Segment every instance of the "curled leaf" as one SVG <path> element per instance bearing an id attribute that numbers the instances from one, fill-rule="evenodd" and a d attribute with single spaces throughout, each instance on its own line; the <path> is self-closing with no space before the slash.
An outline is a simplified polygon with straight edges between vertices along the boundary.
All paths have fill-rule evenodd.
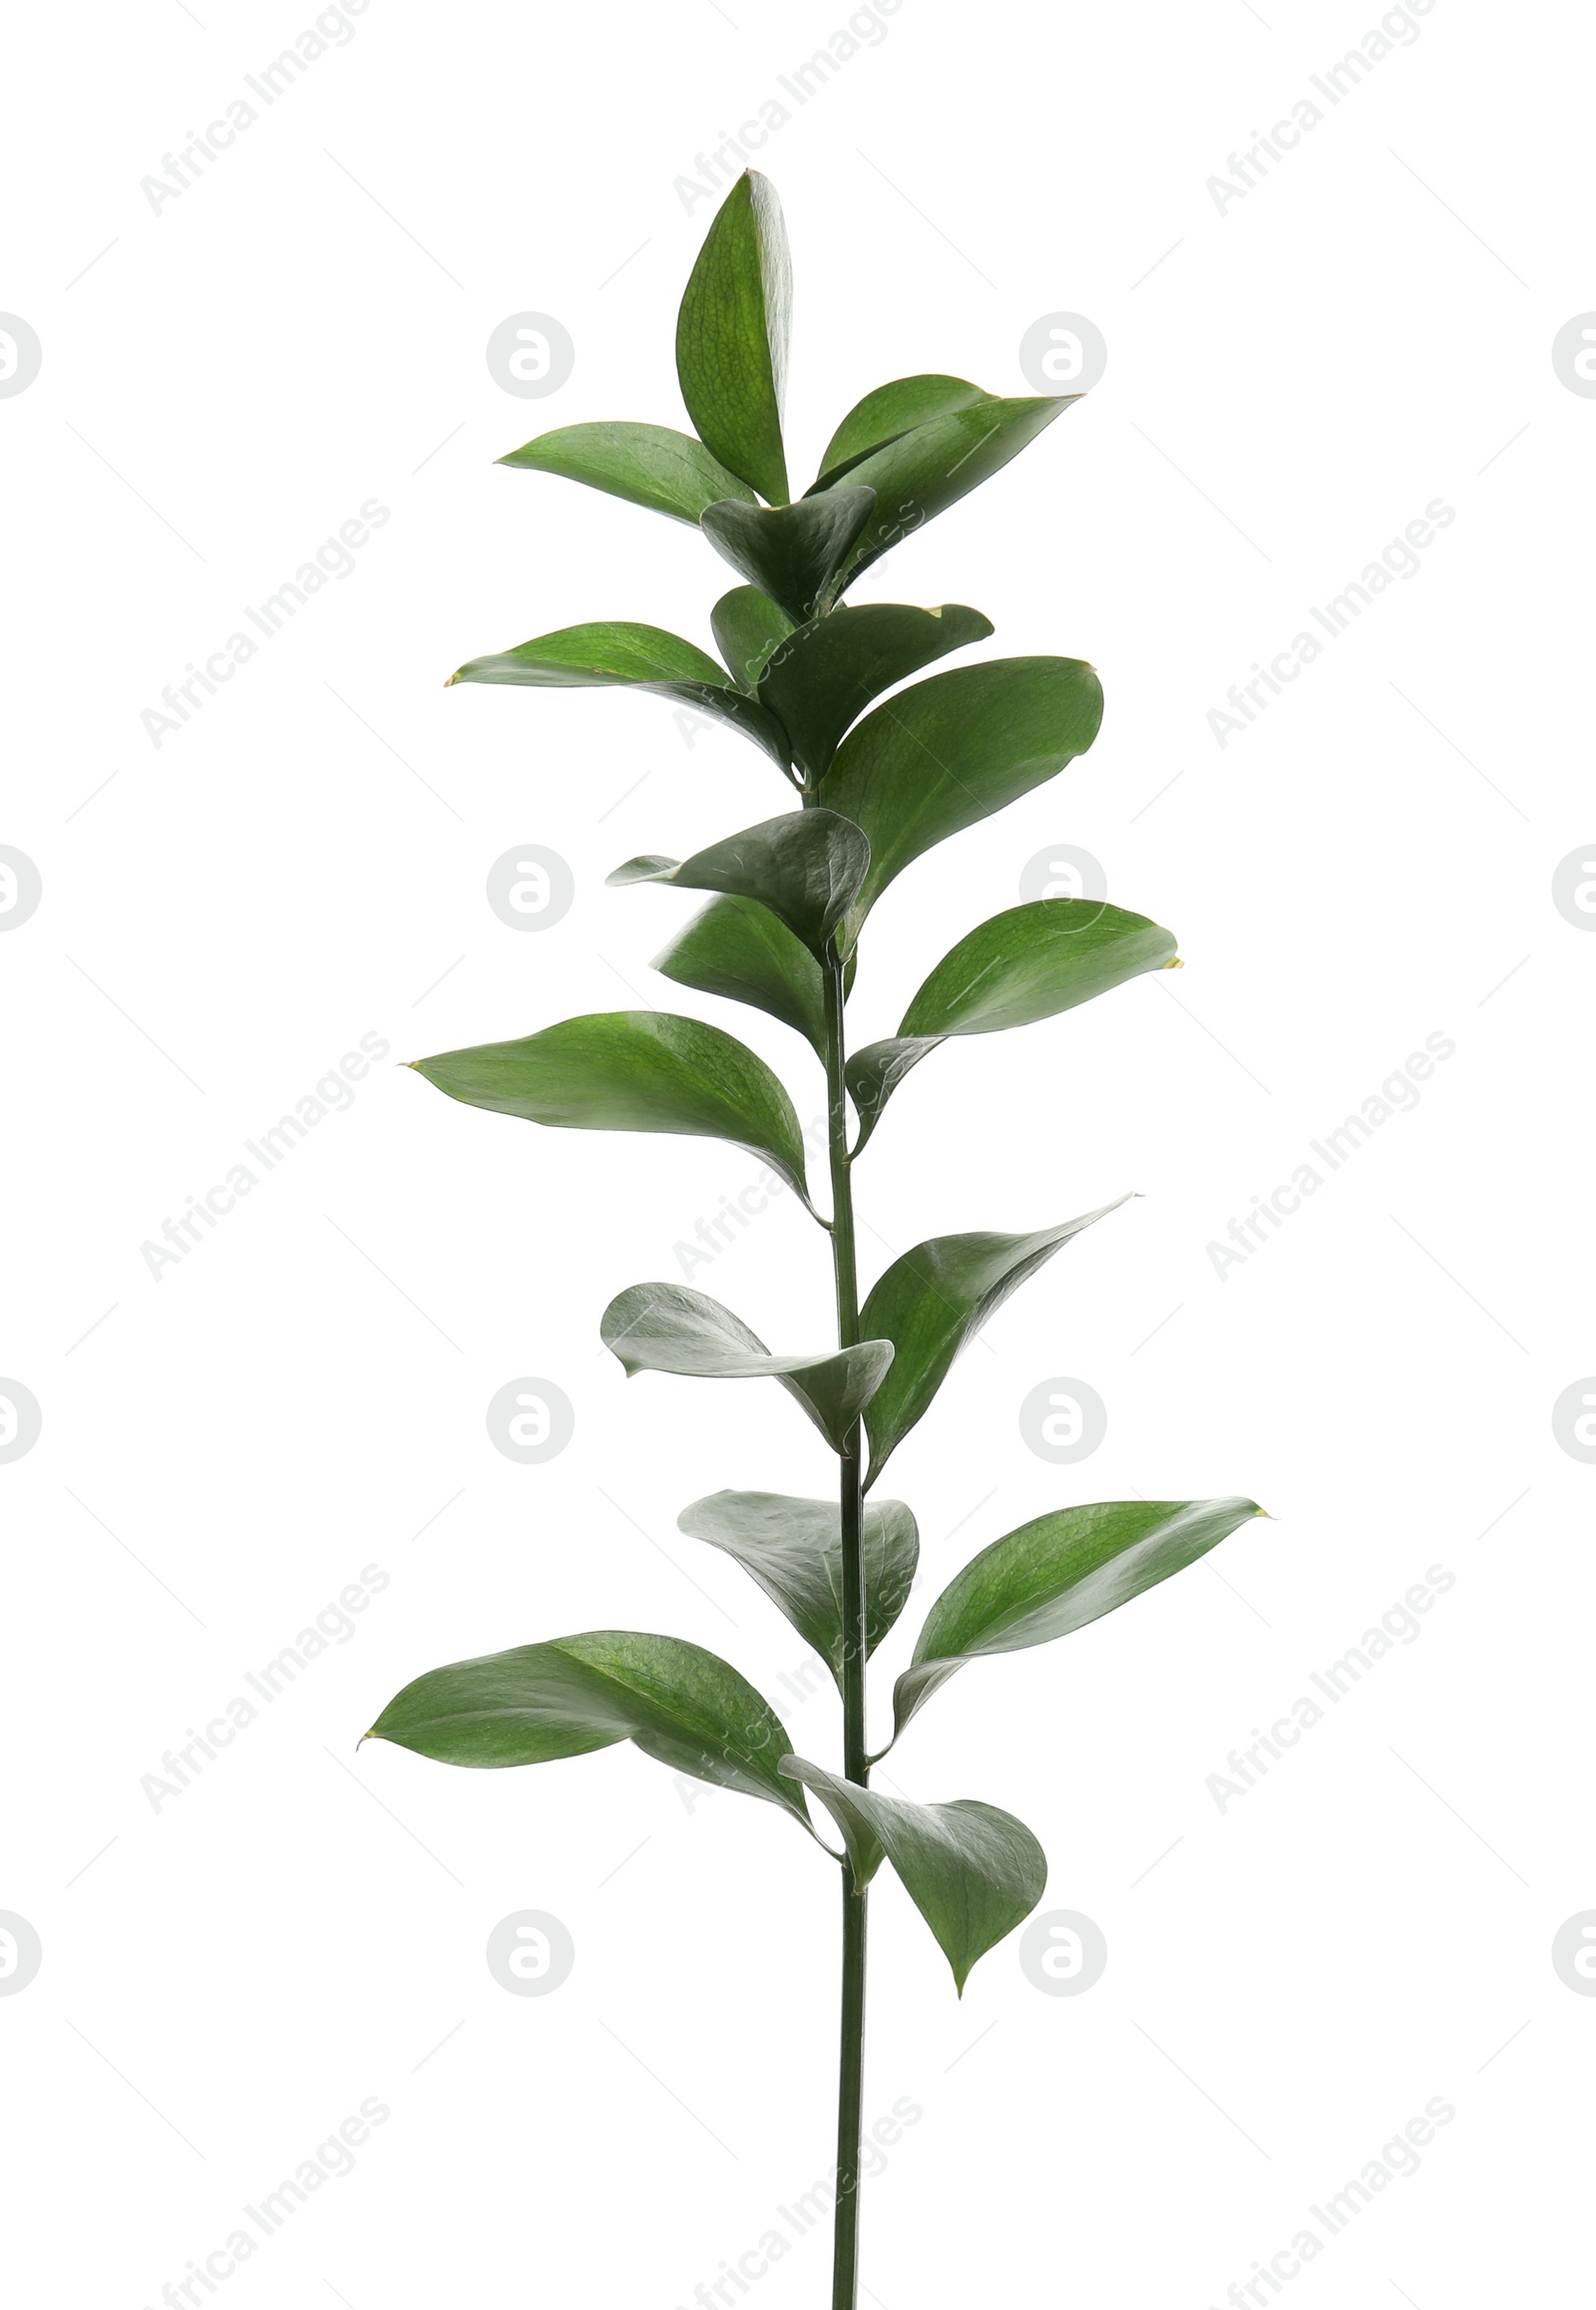
<path id="1" fill-rule="evenodd" d="M 855 898 L 869 867 L 869 844 L 859 829 L 830 811 L 815 807 L 769 820 L 711 846 L 682 863 L 649 854 L 626 863 L 605 878 L 611 886 L 653 881 L 751 899 L 765 906 L 818 957 L 822 956 L 832 933 Z"/>
<path id="2" fill-rule="evenodd" d="M 828 604 L 835 580 L 876 504 L 872 490 L 844 487 L 819 498 L 808 498 L 793 504 L 760 509 L 732 499 L 705 509 L 699 527 L 723 559 L 774 601 L 796 624 L 805 622 Z"/>
<path id="3" fill-rule="evenodd" d="M 725 1489 L 689 1505 L 677 1519 L 682 1532 L 722 1550 L 742 1566 L 828 1664 L 841 1690 L 847 1647 L 844 1626 L 841 1520 L 838 1502 Z M 916 1521 L 904 1502 L 884 1500 L 865 1507 L 862 1534 L 867 1610 L 867 1651 L 872 1653 L 897 1621 L 912 1586 L 919 1557 Z"/>
<path id="4" fill-rule="evenodd" d="M 849 1348 L 773 1355 L 759 1338 L 730 1311 L 705 1294 L 669 1283 L 646 1283 L 623 1290 L 606 1308 L 600 1323 L 600 1336 L 630 1376 L 643 1370 L 712 1378 L 774 1377 L 799 1403 L 836 1452 L 844 1454 L 855 1425 L 891 1362 L 893 1349 L 887 1342 L 868 1339 Z"/>
<path id="5" fill-rule="evenodd" d="M 1035 1838 L 1014 1816 L 975 1799 L 929 1806 L 891 1797 L 832 1775 L 796 1756 L 787 1756 L 779 1769 L 808 1786 L 828 1809 L 843 1835 L 857 1881 L 867 1882 L 886 1854 L 949 1960 L 960 1996 L 975 1963 L 1032 1911 L 1046 1886 L 1046 1860 Z"/>
<path id="6" fill-rule="evenodd" d="M 713 455 L 773 504 L 785 504 L 789 493 L 782 433 L 782 415 L 790 322 L 791 286 L 790 260 L 780 202 L 768 180 L 751 170 L 737 180 L 713 219 L 681 300 L 676 331 L 676 364 L 682 398 L 698 434 Z"/>

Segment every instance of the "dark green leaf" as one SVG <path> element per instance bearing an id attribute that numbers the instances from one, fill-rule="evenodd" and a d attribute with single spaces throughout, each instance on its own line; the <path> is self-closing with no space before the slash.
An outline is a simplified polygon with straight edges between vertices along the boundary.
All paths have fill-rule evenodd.
<path id="1" fill-rule="evenodd" d="M 707 1136 L 732 1141 L 765 1158 L 807 1200 L 803 1139 L 790 1099 L 773 1071 L 746 1046 L 719 1028 L 675 1014 L 646 1010 L 582 1015 L 518 1040 L 452 1051 L 410 1063 L 437 1087 L 464 1103 L 553 1126 Z"/>
<path id="2" fill-rule="evenodd" d="M 827 1662 L 841 1689 L 846 1652 L 840 1514 L 838 1503 L 760 1492 L 725 1490 L 692 1503 L 677 1519 L 680 1530 L 733 1556 Z M 914 1517 L 903 1502 L 887 1500 L 866 1507 L 863 1526 L 868 1652 L 872 1653 L 897 1621 L 910 1592 L 918 1561 L 918 1534 Z"/>
<path id="3" fill-rule="evenodd" d="M 880 1383 L 894 1352 L 886 1342 L 869 1339 L 850 1348 L 775 1356 L 735 1315 L 705 1294 L 665 1282 L 632 1286 L 612 1300 L 601 1318 L 600 1335 L 629 1376 L 646 1369 L 688 1376 L 737 1378 L 772 1376 L 798 1401 L 836 1451 L 843 1453 L 849 1432 Z"/>
<path id="4" fill-rule="evenodd" d="M 842 1832 L 858 1877 L 867 1882 L 884 1850 L 950 1962 L 960 1995 L 975 1964 L 1034 1909 L 1046 1885 L 1046 1859 L 1032 1834 L 1014 1816 L 975 1799 L 925 1805 L 886 1796 L 834 1776 L 794 1755 L 782 1759 L 781 1771 L 805 1783 L 827 1807 Z"/>
<path id="5" fill-rule="evenodd" d="M 778 604 L 798 624 L 829 605 L 829 588 L 869 519 L 876 500 L 869 490 L 847 487 L 793 504 L 760 509 L 732 499 L 705 509 L 699 526 L 721 557 Z"/>
<path id="6" fill-rule="evenodd" d="M 598 1630 L 444 1666 L 414 1680 L 389 1703 L 366 1737 L 383 1738 L 439 1761 L 471 1767 L 504 1767 L 586 1754 L 629 1737 L 645 1752 L 678 1771 L 776 1803 L 808 1825 L 808 1814 L 775 1766 L 790 1746 L 789 1737 L 768 1705 L 727 1662 L 695 1645 L 660 1635 Z"/>
<path id="7" fill-rule="evenodd" d="M 799 629 L 769 654 L 758 683 L 758 696 L 787 729 L 795 759 L 811 780 L 823 776 L 846 729 L 882 691 L 945 654 L 990 636 L 994 627 L 981 613 L 954 603 L 930 609 L 899 604 L 881 603 L 839 608 Z"/>
<path id="8" fill-rule="evenodd" d="M 790 263 L 780 204 L 768 180 L 751 171 L 737 181 L 712 221 L 678 310 L 675 362 L 683 400 L 700 438 L 720 460 L 773 504 L 784 504 L 789 495 L 781 422 L 787 360 L 791 292 Z"/>
<path id="9" fill-rule="evenodd" d="M 766 821 L 678 862 L 651 855 L 629 861 L 605 878 L 611 886 L 654 881 L 752 899 L 766 906 L 819 958 L 836 926 L 856 896 L 869 866 L 869 846 L 859 829 L 828 810 L 811 808 Z"/>
<path id="10" fill-rule="evenodd" d="M 501 465 L 563 476 L 694 526 L 707 505 L 733 497 L 753 501 L 753 491 L 694 438 L 665 427 L 621 422 L 577 424 L 548 433 L 498 461 Z"/>
<path id="11" fill-rule="evenodd" d="M 763 906 L 747 899 L 713 898 L 653 960 L 651 966 L 677 983 L 759 1008 L 791 1026 L 807 1039 L 825 1063 L 824 982 L 818 964 L 799 940 Z"/>
<path id="12" fill-rule="evenodd" d="M 869 486 L 877 491 L 878 505 L 847 565 L 843 585 L 850 584 L 877 559 L 1003 467 L 1079 395 L 987 401 L 918 425 L 846 468 L 844 475 L 815 486 L 826 495 L 841 481 L 845 487 Z"/>
<path id="13" fill-rule="evenodd" d="M 921 1705 L 969 1660 L 1026 1649 L 1082 1628 L 1192 1564 L 1262 1510 L 1248 1499 L 1224 1498 L 1181 1502 L 1127 1501 L 1078 1506 L 1038 1517 L 996 1542 L 967 1565 L 934 1604 L 915 1650 L 913 1665 L 898 1681 L 894 1698 L 899 1733 Z"/>
<path id="14" fill-rule="evenodd" d="M 892 1341 L 897 1352 L 869 1415 L 872 1484 L 899 1442 L 923 1416 L 957 1355 L 1015 1290 L 1067 1241 L 1130 1198 L 1121 1197 L 1114 1203 L 1051 1229 L 1016 1235 L 978 1232 L 930 1240 L 914 1248 L 891 1266 L 871 1291 L 861 1315 L 861 1328 L 870 1338 Z"/>
<path id="15" fill-rule="evenodd" d="M 872 867 L 850 922 L 854 930 L 880 894 L 915 857 L 1040 785 L 1091 744 L 1101 720 L 1102 694 L 1094 669 L 1079 660 L 1029 656 L 945 671 L 893 697 L 872 711 L 844 740 L 817 792 L 820 802 L 862 827 L 872 847 Z"/>
<path id="16" fill-rule="evenodd" d="M 1025 1024 L 1080 1004 L 1146 971 L 1176 966 L 1175 937 L 1147 919 L 1099 902 L 1052 898 L 1009 909 L 972 932 L 939 963 L 912 1000 L 896 1037 L 864 1047 L 847 1062 L 847 1082 L 862 1122 L 857 1152 L 868 1140 L 892 1092 L 917 1062 L 946 1037 L 985 1033 Z"/>
<path id="17" fill-rule="evenodd" d="M 728 722 L 770 755 L 784 771 L 790 767 L 790 749 L 780 725 L 763 707 L 729 682 L 720 665 L 689 642 L 658 627 L 626 621 L 601 621 L 573 627 L 535 638 L 508 651 L 471 660 L 449 677 L 449 686 L 463 682 L 536 687 L 629 686 L 671 698 Z"/>
<path id="18" fill-rule="evenodd" d="M 730 589 L 713 607 L 710 622 L 718 650 L 738 687 L 753 695 L 763 668 L 772 651 L 793 629 L 792 620 L 758 586 L 746 585 Z"/>
<path id="19" fill-rule="evenodd" d="M 843 420 L 824 452 L 815 489 L 829 487 L 868 454 L 933 419 L 955 411 L 993 402 L 998 398 L 963 379 L 929 373 L 896 380 L 867 394 Z"/>
<path id="20" fill-rule="evenodd" d="M 867 1145 L 891 1095 L 906 1075 L 947 1037 L 936 1036 L 888 1038 L 865 1046 L 846 1059 L 845 1081 L 859 1118 L 860 1127 L 853 1153 L 857 1156 Z"/>

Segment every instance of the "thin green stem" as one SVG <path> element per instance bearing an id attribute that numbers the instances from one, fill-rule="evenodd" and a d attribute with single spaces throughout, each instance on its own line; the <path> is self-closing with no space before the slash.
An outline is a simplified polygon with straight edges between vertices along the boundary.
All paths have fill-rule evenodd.
<path id="1" fill-rule="evenodd" d="M 868 1890 L 843 1861 L 843 1926 L 836 2210 L 832 2310 L 857 2310 L 858 2256 L 867 1941 Z M 848 1434 L 839 1462 L 844 1644 L 843 1677 L 845 1775 L 860 1785 L 868 1783 L 869 1765 L 866 1726 L 866 1588 L 863 1548 L 863 1429 L 857 1420 Z M 834 953 L 824 966 L 829 1151 L 832 1194 L 832 1242 L 839 1347 L 854 1347 L 859 1338 L 859 1306 L 845 1080 L 844 964 Z"/>

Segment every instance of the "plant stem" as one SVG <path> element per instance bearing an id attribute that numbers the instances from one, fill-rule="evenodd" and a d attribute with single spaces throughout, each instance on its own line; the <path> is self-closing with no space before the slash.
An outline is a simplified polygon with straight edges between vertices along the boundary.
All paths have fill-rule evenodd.
<path id="1" fill-rule="evenodd" d="M 862 2126 L 868 1890 L 843 1861 L 843 1914 L 837 2169 L 832 2310 L 857 2310 L 861 2130 Z M 843 1676 L 845 1776 L 862 1785 L 869 1781 L 866 1718 L 866 1589 L 862 1538 L 863 1516 L 862 1422 L 853 1423 L 839 1461 L 844 1643 Z M 859 1339 L 859 1308 L 845 1082 L 844 965 L 835 954 L 828 958 L 825 980 L 829 1152 L 832 1195 L 832 1243 L 839 1347 L 852 1347 Z"/>

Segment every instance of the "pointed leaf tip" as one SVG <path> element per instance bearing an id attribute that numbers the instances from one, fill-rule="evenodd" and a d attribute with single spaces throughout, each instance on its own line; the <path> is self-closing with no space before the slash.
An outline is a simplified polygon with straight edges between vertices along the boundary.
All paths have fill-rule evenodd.
<path id="1" fill-rule="evenodd" d="M 629 1372 L 644 1369 L 706 1378 L 774 1377 L 800 1404 L 837 1453 L 844 1453 L 851 1431 L 892 1361 L 892 1343 L 868 1339 L 846 1348 L 773 1355 L 760 1339 L 729 1310 L 702 1292 L 662 1282 L 629 1287 L 610 1302 L 600 1321 L 600 1338 Z"/>
<path id="2" fill-rule="evenodd" d="M 824 1804 L 843 1835 L 857 1878 L 866 1883 L 887 1857 L 948 1958 L 960 1996 L 975 1964 L 1033 1910 L 1046 1885 L 1046 1861 L 1039 1844 L 1020 1821 L 996 1807 L 972 1798 L 931 1805 L 886 1796 L 851 1781 L 839 1779 L 797 1756 L 780 1760 L 778 1772 L 807 1786 Z"/>

